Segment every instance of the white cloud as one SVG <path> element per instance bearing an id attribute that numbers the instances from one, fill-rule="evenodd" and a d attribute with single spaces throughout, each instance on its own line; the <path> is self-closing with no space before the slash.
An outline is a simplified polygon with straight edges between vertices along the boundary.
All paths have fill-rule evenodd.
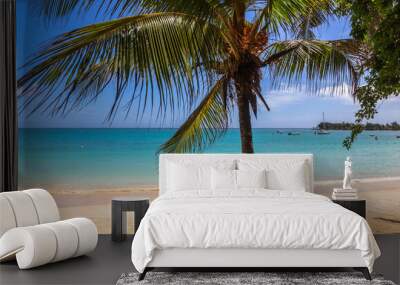
<path id="1" fill-rule="evenodd" d="M 352 87 L 348 84 L 344 83 L 338 86 L 333 85 L 321 88 L 320 89 L 318 93 L 323 97 L 329 99 L 339 100 L 346 104 L 354 105 L 354 100 L 352 94 Z"/>
<path id="2" fill-rule="evenodd" d="M 286 105 L 294 104 L 300 101 L 310 100 L 314 99 L 333 100 L 339 103 L 343 103 L 347 105 L 354 105 L 354 102 L 351 91 L 351 86 L 344 83 L 344 84 L 337 86 L 332 85 L 321 88 L 314 94 L 309 91 L 306 91 L 305 87 L 301 86 L 297 88 L 293 87 L 288 87 L 280 89 L 276 89 L 266 92 L 266 97 L 270 106 L 274 108 L 280 107 Z"/>
<path id="3" fill-rule="evenodd" d="M 288 87 L 288 88 L 276 90 L 272 90 L 268 92 L 266 97 L 268 103 L 272 108 L 276 108 L 281 106 L 286 105 L 292 104 L 299 101 L 305 100 L 307 96 L 301 88 Z"/>

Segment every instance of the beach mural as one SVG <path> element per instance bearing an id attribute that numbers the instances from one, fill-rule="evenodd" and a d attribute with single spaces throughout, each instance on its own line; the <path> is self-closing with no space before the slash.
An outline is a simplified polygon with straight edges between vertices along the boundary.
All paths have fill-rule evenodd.
<path id="1" fill-rule="evenodd" d="M 172 137 L 189 114 L 191 110 L 168 109 L 163 116 L 158 116 L 157 108 L 146 107 L 143 113 L 134 108 L 127 114 L 122 111 L 116 114 L 112 121 L 106 119 L 113 101 L 114 89 L 111 85 L 104 89 L 96 101 L 73 111 L 53 116 L 47 112 L 32 112 L 28 109 L 21 109 L 19 121 L 19 185 L 20 189 L 41 187 L 47 189 L 54 195 L 64 218 L 80 215 L 87 216 L 94 220 L 102 233 L 110 233 L 110 201 L 113 196 L 128 195 L 148 196 L 153 199 L 158 195 L 157 187 L 158 179 L 158 152 L 163 144 Z M 350 156 L 353 162 L 353 187 L 358 189 L 360 198 L 367 200 L 367 218 L 375 233 L 400 233 L 400 128 L 396 121 L 400 122 L 400 100 L 390 100 L 381 104 L 377 116 L 360 136 L 348 152 L 342 145 L 343 141 L 350 133 L 348 124 L 341 122 L 353 122 L 358 106 L 351 96 L 349 86 L 344 83 L 338 95 L 329 84 L 316 94 L 308 90 L 293 87 L 275 88 L 266 81 L 261 83 L 264 88 L 263 93 L 271 110 L 267 111 L 260 106 L 257 118 L 252 117 L 254 152 L 313 153 L 315 161 L 315 193 L 330 196 L 333 188 L 341 185 L 346 157 Z M 95 7 L 83 17 L 76 13 L 58 20 L 46 20 L 25 1 L 17 1 L 17 61 L 20 75 L 28 70 L 23 65 L 38 51 L 60 34 L 102 20 Z M 242 147 L 237 112 L 232 111 L 228 130 L 212 144 L 201 151 L 215 153 L 239 153 Z M 335 19 L 327 25 L 316 31 L 324 39 L 348 37 L 350 29 L 348 20 Z M 133 91 L 128 87 L 127 92 Z"/>

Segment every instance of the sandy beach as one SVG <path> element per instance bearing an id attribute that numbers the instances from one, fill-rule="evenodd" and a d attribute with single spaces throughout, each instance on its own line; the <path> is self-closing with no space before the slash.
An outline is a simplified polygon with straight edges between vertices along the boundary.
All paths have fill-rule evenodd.
<path id="1" fill-rule="evenodd" d="M 157 186 L 139 186 L 108 189 L 100 187 L 96 189 L 76 189 L 65 187 L 60 187 L 58 184 L 57 188 L 46 187 L 53 195 L 60 208 L 61 214 L 63 219 L 81 216 L 87 217 L 93 220 L 96 224 L 100 233 L 105 234 L 111 232 L 111 198 L 119 196 L 148 197 L 153 201 L 158 195 L 158 191 Z M 360 199 L 367 199 L 367 219 L 374 233 L 400 233 L 400 177 L 395 177 L 391 178 L 377 178 L 359 179 L 353 180 L 353 188 L 358 188 Z M 314 188 L 316 193 L 327 196 L 331 196 L 331 192 L 334 187 L 340 187 L 341 181 L 323 181 L 315 182 Z M 128 215 L 128 232 L 133 232 L 133 215 Z"/>
<path id="2" fill-rule="evenodd" d="M 386 178 L 378 178 L 356 179 L 352 182 L 353 188 L 359 189 L 359 199 L 365 199 L 367 204 L 367 220 L 374 233 L 400 233 L 400 177 L 390 177 Z M 316 182 L 314 188 L 316 193 L 321 194 L 330 197 L 333 187 L 341 187 L 341 181 L 324 181 L 322 182 Z"/>

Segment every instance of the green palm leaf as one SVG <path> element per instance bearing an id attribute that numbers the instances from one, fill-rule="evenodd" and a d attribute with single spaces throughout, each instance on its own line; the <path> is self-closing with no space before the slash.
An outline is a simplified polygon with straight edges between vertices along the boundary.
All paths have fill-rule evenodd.
<path id="1" fill-rule="evenodd" d="M 43 15 L 50 19 L 67 16 L 73 12 L 83 13 L 91 9 L 97 9 L 98 14 L 103 14 L 107 16 L 122 16 L 127 14 L 132 15 L 146 14 L 164 12 L 178 12 L 183 13 L 207 20 L 219 18 L 223 22 L 232 11 L 231 6 L 227 3 L 216 0 L 164 0 L 160 1 L 148 0 L 41 0 L 33 3 Z"/>
<path id="2" fill-rule="evenodd" d="M 252 30 L 253 34 L 254 33 L 259 30 L 265 30 L 270 33 L 278 35 L 284 31 L 288 31 L 292 27 L 293 27 L 311 11 L 309 10 L 318 10 L 317 5 L 321 1 L 309 0 L 271 0 L 269 1 L 264 1 L 256 2 L 258 6 L 264 4 L 264 8 L 257 10 L 258 14 L 257 18 L 254 22 Z"/>
<path id="3" fill-rule="evenodd" d="M 73 12 L 83 12 L 96 7 L 100 16 L 113 17 L 117 15 L 121 18 L 81 28 L 62 35 L 53 43 L 34 57 L 28 64 L 29 71 L 18 80 L 22 100 L 22 108 L 28 108 L 33 112 L 42 111 L 54 114 L 63 114 L 86 105 L 97 99 L 108 86 L 114 87 L 114 97 L 108 117 L 111 121 L 121 106 L 125 106 L 127 115 L 132 108 L 143 114 L 144 110 L 157 108 L 159 115 L 165 115 L 167 110 L 173 115 L 175 108 L 193 110 L 195 103 L 201 101 L 178 131 L 159 150 L 167 152 L 183 152 L 200 150 L 214 141 L 228 126 L 231 105 L 237 104 L 243 152 L 253 152 L 251 124 L 251 115 L 257 116 L 259 102 L 269 109 L 261 88 L 264 67 L 271 72 L 270 81 L 275 88 L 289 85 L 304 86 L 318 93 L 323 86 L 332 85 L 337 90 L 349 83 L 356 89 L 361 67 L 367 55 L 362 46 L 350 39 L 329 41 L 317 40 L 313 30 L 333 15 L 335 2 L 331 0 L 229 0 L 225 1 L 213 0 L 43 0 L 40 8 L 49 19 L 65 16 Z M 134 90 L 127 95 L 128 88 Z"/>
<path id="4" fill-rule="evenodd" d="M 314 29 L 323 24 L 327 22 L 329 17 L 334 17 L 335 6 L 335 2 L 329 1 L 321 1 L 317 7 L 311 7 L 307 13 L 301 17 L 297 23 L 294 23 L 292 30 L 293 33 L 297 39 L 311 40 L 316 38 L 314 31 Z"/>
<path id="5" fill-rule="evenodd" d="M 83 12 L 81 11 L 86 11 L 92 8 L 97 8 L 98 12 L 110 13 L 114 13 L 117 11 L 121 12 L 125 11 L 130 8 L 133 8 L 134 5 L 137 6 L 137 1 L 127 0 L 42 0 L 40 1 L 32 1 L 32 3 L 39 8 L 40 12 L 44 15 L 49 18 L 54 18 L 67 16 L 74 11 Z"/>
<path id="6" fill-rule="evenodd" d="M 184 152 L 191 152 L 201 150 L 206 146 L 214 142 L 218 137 L 224 133 L 228 126 L 229 121 L 228 117 L 229 105 L 225 103 L 226 98 L 224 94 L 228 93 L 227 84 L 229 84 L 225 78 L 220 78 L 213 87 L 200 103 L 198 107 L 192 112 L 188 118 L 170 139 L 160 147 L 160 151 L 165 152 L 179 153 Z"/>
<path id="7" fill-rule="evenodd" d="M 345 40 L 334 40 L 330 41 L 312 40 L 293 40 L 277 42 L 270 46 L 269 55 L 264 62 L 265 65 L 269 65 L 271 74 L 272 82 L 274 87 L 282 87 L 282 83 L 289 85 L 304 86 L 317 93 L 323 86 L 329 85 L 333 85 L 334 91 L 342 91 L 343 83 L 350 83 L 354 90 L 357 86 L 359 78 L 358 72 L 365 55 L 363 54 L 359 43 L 351 39 Z"/>
<path id="8" fill-rule="evenodd" d="M 143 110 L 155 100 L 154 96 L 158 95 L 158 111 L 162 112 L 177 105 L 191 106 L 195 99 L 196 94 L 201 94 L 203 89 L 209 89 L 204 84 L 209 81 L 207 70 L 197 66 L 206 66 L 220 56 L 223 45 L 218 29 L 214 26 L 196 18 L 185 14 L 172 12 L 163 12 L 122 18 L 78 29 L 63 35 L 29 62 L 30 71 L 19 79 L 18 84 L 25 99 L 23 107 L 31 107 L 33 111 L 42 110 L 51 110 L 54 114 L 67 111 L 96 99 L 104 88 L 111 84 L 115 85 L 115 94 L 109 117 L 110 119 L 121 104 L 127 86 L 132 85 L 136 88 L 128 101 L 128 110 L 134 102 L 133 98 L 145 94 Z"/>

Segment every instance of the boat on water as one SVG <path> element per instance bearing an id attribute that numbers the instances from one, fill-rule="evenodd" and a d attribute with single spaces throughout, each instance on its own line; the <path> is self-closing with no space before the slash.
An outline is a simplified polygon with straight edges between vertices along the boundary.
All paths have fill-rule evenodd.
<path id="1" fill-rule="evenodd" d="M 328 135 L 331 133 L 323 129 L 318 129 L 316 132 L 317 135 Z"/>
<path id="2" fill-rule="evenodd" d="M 285 133 L 284 132 L 280 130 L 277 130 L 276 133 L 281 134 Z"/>
<path id="3" fill-rule="evenodd" d="M 315 132 L 313 132 L 317 135 L 328 135 L 331 133 L 329 132 L 328 131 L 323 129 L 324 128 L 317 128 Z M 322 121 L 320 125 L 323 125 L 325 121 L 325 118 L 324 113 L 323 111 L 322 116 L 323 116 Z"/>
<path id="4" fill-rule="evenodd" d="M 293 136 L 300 135 L 300 133 L 298 132 L 288 132 L 288 135 Z"/>

